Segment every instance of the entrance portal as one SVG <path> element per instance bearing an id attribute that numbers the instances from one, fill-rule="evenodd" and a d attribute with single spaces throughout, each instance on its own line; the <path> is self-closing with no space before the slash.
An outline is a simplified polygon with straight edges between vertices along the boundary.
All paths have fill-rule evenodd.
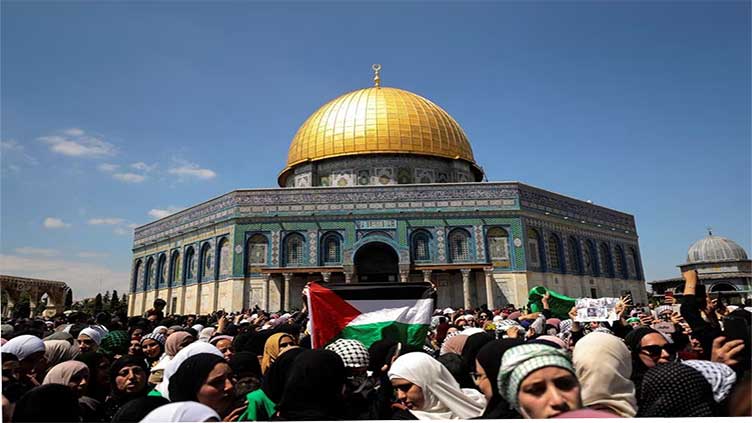
<path id="1" fill-rule="evenodd" d="M 361 247 L 356 253 L 354 258 L 355 272 L 358 277 L 358 281 L 363 283 L 374 282 L 399 282 L 399 269 L 398 265 L 399 259 L 397 254 L 391 246 L 381 242 L 372 242 Z"/>

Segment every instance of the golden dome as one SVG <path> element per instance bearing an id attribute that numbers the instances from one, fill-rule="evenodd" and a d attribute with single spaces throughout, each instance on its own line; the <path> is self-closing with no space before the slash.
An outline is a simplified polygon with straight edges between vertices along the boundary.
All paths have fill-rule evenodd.
<path id="1" fill-rule="evenodd" d="M 298 130 L 290 145 L 286 167 L 280 174 L 280 179 L 294 166 L 301 163 L 344 156 L 368 154 L 413 154 L 463 160 L 468 162 L 477 170 L 470 144 L 462 128 L 448 113 L 432 102 L 416 94 L 396 88 L 375 86 L 347 93 L 325 104 L 309 117 Z"/>

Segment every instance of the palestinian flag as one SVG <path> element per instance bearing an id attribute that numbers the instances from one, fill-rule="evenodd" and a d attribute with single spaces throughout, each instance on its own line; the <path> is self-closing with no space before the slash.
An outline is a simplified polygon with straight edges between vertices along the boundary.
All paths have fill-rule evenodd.
<path id="1" fill-rule="evenodd" d="M 435 292 L 429 283 L 354 284 L 334 284 L 324 285 L 316 282 L 309 284 L 308 305 L 311 328 L 312 348 L 320 348 L 338 338 L 354 339 L 360 341 L 367 347 L 376 341 L 382 339 L 390 339 L 410 345 L 420 346 L 424 344 L 433 312 L 435 300 Z"/>

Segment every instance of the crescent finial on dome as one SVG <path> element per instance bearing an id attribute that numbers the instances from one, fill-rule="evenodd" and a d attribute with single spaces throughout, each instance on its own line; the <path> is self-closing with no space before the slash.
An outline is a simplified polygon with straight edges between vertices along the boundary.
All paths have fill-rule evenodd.
<path id="1" fill-rule="evenodd" d="M 374 64 L 372 65 L 372 69 L 374 72 L 374 79 L 373 77 L 375 87 L 380 87 L 381 80 L 380 75 L 381 65 L 379 64 Z"/>

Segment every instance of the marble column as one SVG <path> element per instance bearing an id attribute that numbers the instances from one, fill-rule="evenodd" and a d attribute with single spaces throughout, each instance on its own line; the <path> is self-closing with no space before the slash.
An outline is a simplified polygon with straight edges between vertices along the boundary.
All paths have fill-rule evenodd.
<path id="1" fill-rule="evenodd" d="M 262 285 L 262 307 L 264 311 L 270 311 L 269 306 L 270 308 L 269 299 L 269 293 L 270 285 L 273 281 L 273 274 L 267 274 L 265 279 Z"/>
<path id="2" fill-rule="evenodd" d="M 494 296 L 494 292 L 493 287 L 495 282 L 493 278 L 493 268 L 485 268 L 484 271 L 485 275 L 486 301 L 487 306 L 489 310 L 493 310 L 495 307 L 494 300 L 495 302 Z"/>
<path id="3" fill-rule="evenodd" d="M 466 310 L 471 308 L 470 289 L 470 279 L 471 269 L 461 269 L 463 289 L 463 293 L 464 307 Z"/>
<path id="4" fill-rule="evenodd" d="M 294 273 L 283 273 L 284 279 L 284 286 L 283 288 L 284 292 L 283 297 L 284 311 L 288 312 L 290 309 L 290 286 L 293 274 Z"/>

